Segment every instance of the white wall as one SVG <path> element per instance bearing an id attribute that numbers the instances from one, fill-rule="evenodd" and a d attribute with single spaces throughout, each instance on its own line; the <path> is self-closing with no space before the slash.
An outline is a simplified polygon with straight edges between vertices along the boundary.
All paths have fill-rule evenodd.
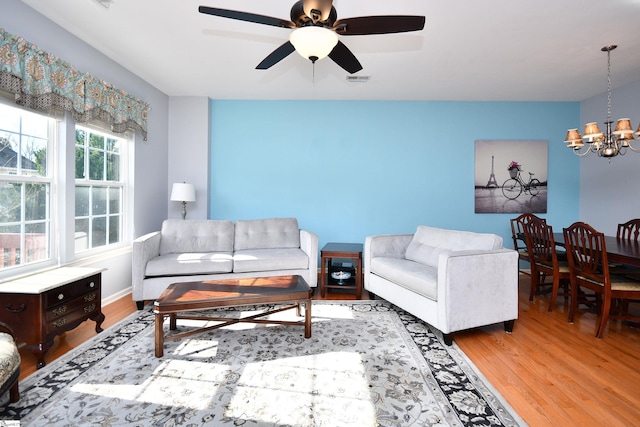
<path id="1" fill-rule="evenodd" d="M 194 184 L 196 192 L 196 202 L 187 204 L 187 219 L 207 219 L 209 202 L 208 176 L 209 144 L 209 99 L 205 97 L 170 97 L 169 102 L 169 142 L 168 151 L 169 155 L 168 180 L 168 190 L 170 195 L 172 183 L 185 182 Z M 182 204 L 178 202 L 171 202 L 167 197 L 169 218 L 181 218 Z"/>
<path id="2" fill-rule="evenodd" d="M 598 230 L 608 235 L 615 235 L 618 224 L 633 218 L 640 218 L 640 154 L 628 151 L 626 155 L 608 159 L 600 158 L 592 154 L 581 159 L 580 172 L 580 192 L 580 220 L 588 223 Z M 621 118 L 630 118 L 635 130 L 640 122 L 640 80 L 612 91 L 612 118 L 614 122 Z M 581 103 L 581 120 L 579 131 L 583 131 L 585 122 L 597 121 L 602 131 L 607 114 L 607 92 Z M 636 140 L 634 144 L 640 148 L 640 141 Z M 560 144 L 564 136 L 559 135 L 558 140 Z M 570 123 L 567 128 L 573 127 Z"/>

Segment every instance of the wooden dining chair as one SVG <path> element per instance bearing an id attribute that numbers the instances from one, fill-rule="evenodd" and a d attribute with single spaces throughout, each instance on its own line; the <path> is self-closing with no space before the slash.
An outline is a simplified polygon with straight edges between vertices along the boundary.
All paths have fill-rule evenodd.
<path id="1" fill-rule="evenodd" d="M 536 292 L 539 292 L 541 286 L 545 285 L 544 281 L 547 275 L 552 278 L 551 284 L 552 288 L 548 307 L 548 311 L 552 311 L 559 292 L 561 284 L 564 290 L 562 294 L 566 299 L 570 294 L 570 272 L 568 262 L 565 260 L 559 261 L 552 226 L 549 225 L 542 219 L 535 217 L 530 220 L 525 226 L 525 232 L 528 251 L 531 262 L 531 284 L 529 300 L 532 301 Z"/>
<path id="2" fill-rule="evenodd" d="M 568 258 L 570 272 L 571 294 L 577 296 L 579 288 L 586 288 L 596 293 L 598 304 L 599 320 L 596 331 L 596 337 L 601 338 L 605 331 L 608 319 L 640 319 L 636 316 L 621 312 L 611 313 L 612 300 L 618 299 L 622 301 L 629 300 L 640 300 L 640 282 L 625 277 L 610 274 L 604 234 L 597 231 L 589 225 L 583 222 L 576 222 L 569 227 L 563 229 Z M 573 324 L 574 315 L 578 304 L 577 298 L 571 298 L 568 321 Z"/>
<path id="3" fill-rule="evenodd" d="M 530 257 L 528 252 L 525 231 L 526 226 L 533 218 L 544 221 L 545 220 L 531 213 L 524 213 L 510 220 L 513 244 L 514 248 L 519 254 L 519 261 L 524 261 L 531 264 Z M 527 270 L 519 268 L 519 273 L 530 274 Z"/>
<path id="4" fill-rule="evenodd" d="M 640 232 L 640 219 L 632 219 L 623 224 L 618 224 L 616 238 L 622 240 L 633 241 L 637 242 L 639 240 Z"/>

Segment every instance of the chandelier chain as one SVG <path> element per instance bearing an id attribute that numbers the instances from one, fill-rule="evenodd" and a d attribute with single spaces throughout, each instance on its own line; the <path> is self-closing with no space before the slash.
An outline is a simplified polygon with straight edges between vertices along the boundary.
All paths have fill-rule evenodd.
<path id="1" fill-rule="evenodd" d="M 611 49 L 608 49 L 607 52 L 608 59 L 607 72 L 608 80 L 607 91 L 608 95 L 607 112 L 607 120 L 611 122 L 611 64 L 610 58 L 611 54 Z"/>

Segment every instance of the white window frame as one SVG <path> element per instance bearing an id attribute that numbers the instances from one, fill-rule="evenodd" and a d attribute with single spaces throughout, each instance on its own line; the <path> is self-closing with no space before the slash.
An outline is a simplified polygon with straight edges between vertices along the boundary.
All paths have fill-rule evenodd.
<path id="1" fill-rule="evenodd" d="M 99 134 L 107 138 L 113 138 L 121 141 L 120 152 L 120 181 L 113 181 L 91 180 L 86 177 L 82 178 L 75 178 L 73 193 L 75 196 L 75 187 L 80 186 L 92 188 L 97 187 L 116 188 L 120 188 L 121 193 L 120 220 L 120 238 L 118 242 L 97 247 L 79 250 L 74 246 L 74 259 L 81 259 L 94 256 L 95 255 L 124 247 L 130 244 L 131 239 L 129 238 L 132 227 L 130 223 L 132 204 L 130 186 L 131 169 L 130 156 L 132 151 L 133 137 L 132 133 L 119 134 L 115 134 L 106 130 L 97 124 L 76 124 L 73 132 L 74 162 L 73 166 L 74 172 L 73 176 L 75 177 L 75 129 L 81 129 L 89 133 Z M 91 220 L 97 217 L 107 217 L 107 227 L 109 215 L 107 211 L 107 215 L 96 215 L 82 216 Z M 88 172 L 88 166 L 89 156 L 85 155 L 85 172 Z M 75 223 L 76 215 L 74 209 L 74 242 L 76 238 L 75 229 Z M 91 237 L 87 236 L 91 245 Z"/>
<path id="2" fill-rule="evenodd" d="M 46 114 L 17 106 L 0 97 L 0 103 L 8 107 L 49 118 L 47 137 L 47 175 L 0 174 L 0 186 L 11 183 L 32 184 L 42 184 L 48 186 L 47 202 L 48 206 L 45 220 L 48 240 L 48 257 L 44 259 L 17 265 L 5 267 L 0 264 L 0 279 L 47 268 L 55 264 L 58 257 L 58 246 L 57 234 L 54 229 L 57 222 L 57 211 L 58 189 L 54 177 L 54 165 L 58 149 L 57 124 L 54 118 Z M 29 222 L 24 219 L 24 206 L 22 216 L 19 222 L 21 229 L 22 246 L 24 247 L 24 228 Z M 22 129 L 19 134 L 22 135 Z"/>
<path id="3" fill-rule="evenodd" d="M 22 265 L 7 267 L 0 266 L 0 282 L 62 265 L 86 263 L 115 251 L 127 250 L 132 243 L 134 200 L 133 201 L 134 136 L 132 132 L 115 134 L 107 130 L 99 122 L 76 124 L 70 113 L 52 113 L 57 115 L 46 114 L 16 105 L 3 91 L 0 95 L 0 103 L 13 108 L 50 117 L 49 141 L 47 152 L 47 177 L 0 175 L 0 185 L 6 182 L 46 182 L 49 186 L 49 259 Z M 122 187 L 121 212 L 121 234 L 119 242 L 90 249 L 80 252 L 75 251 L 75 126 L 123 140 L 120 155 L 120 182 L 118 186 Z M 88 183 L 80 181 L 82 185 Z"/>

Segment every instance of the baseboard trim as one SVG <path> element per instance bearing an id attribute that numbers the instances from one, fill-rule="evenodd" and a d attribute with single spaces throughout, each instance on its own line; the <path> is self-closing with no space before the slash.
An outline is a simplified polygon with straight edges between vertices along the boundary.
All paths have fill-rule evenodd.
<path id="1" fill-rule="evenodd" d="M 102 300 L 102 306 L 108 305 L 109 304 L 123 297 L 132 293 L 132 289 L 133 288 L 129 287 L 114 294 Z"/>

